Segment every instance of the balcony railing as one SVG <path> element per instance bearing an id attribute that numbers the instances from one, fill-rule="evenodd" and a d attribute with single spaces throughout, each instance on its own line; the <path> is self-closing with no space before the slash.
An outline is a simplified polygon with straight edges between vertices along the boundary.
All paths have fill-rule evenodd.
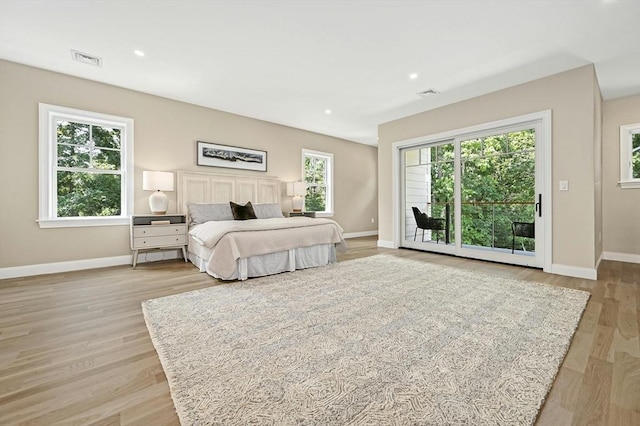
<path id="1" fill-rule="evenodd" d="M 512 235 L 511 228 L 511 223 L 515 221 L 534 222 L 534 202 L 524 202 L 510 201 L 500 202 L 468 201 L 461 203 L 462 215 L 462 239 L 464 244 L 495 248 L 510 248 Z M 451 233 L 453 226 L 453 202 L 437 202 L 433 203 L 427 203 L 426 212 L 429 216 L 445 218 L 445 223 L 444 239 L 446 244 L 451 243 Z M 490 225 L 490 238 L 488 233 Z M 476 230 L 481 232 L 471 232 Z"/>

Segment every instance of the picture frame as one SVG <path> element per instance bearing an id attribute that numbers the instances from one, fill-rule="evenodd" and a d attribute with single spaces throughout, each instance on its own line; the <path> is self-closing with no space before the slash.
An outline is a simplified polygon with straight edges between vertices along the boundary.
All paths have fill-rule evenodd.
<path id="1" fill-rule="evenodd" d="M 197 141 L 197 166 L 203 166 L 227 168 L 267 172 L 267 152 L 265 151 L 251 149 L 199 141 Z"/>

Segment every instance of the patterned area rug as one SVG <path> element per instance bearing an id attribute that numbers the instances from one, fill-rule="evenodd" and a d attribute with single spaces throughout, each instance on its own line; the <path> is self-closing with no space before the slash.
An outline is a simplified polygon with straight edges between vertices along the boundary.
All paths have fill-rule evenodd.
<path id="1" fill-rule="evenodd" d="M 571 341 L 589 296 L 586 292 L 509 279 L 384 255 L 380 255 L 322 267 L 221 285 L 187 293 L 145 301 L 142 306 L 149 331 L 169 381 L 172 396 L 182 425 L 236 424 L 315 425 L 375 424 L 468 425 L 528 425 L 533 424 Z"/>

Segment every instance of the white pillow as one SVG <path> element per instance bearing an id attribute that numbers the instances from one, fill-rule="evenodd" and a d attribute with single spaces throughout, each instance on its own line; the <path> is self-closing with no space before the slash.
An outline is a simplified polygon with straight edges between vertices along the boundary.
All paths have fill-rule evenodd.
<path id="1" fill-rule="evenodd" d="M 187 204 L 190 220 L 190 226 L 203 223 L 210 221 L 234 220 L 231 208 L 229 203 L 219 204 L 205 204 L 189 203 Z"/>
<path id="2" fill-rule="evenodd" d="M 258 204 L 252 205 L 257 218 L 260 219 L 276 218 L 280 218 L 284 217 L 282 211 L 280 204 L 275 203 L 271 204 Z"/>

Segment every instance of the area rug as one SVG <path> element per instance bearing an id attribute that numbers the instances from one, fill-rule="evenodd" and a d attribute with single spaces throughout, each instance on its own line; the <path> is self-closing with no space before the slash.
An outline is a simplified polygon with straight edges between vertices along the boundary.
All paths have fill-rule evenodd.
<path id="1" fill-rule="evenodd" d="M 590 294 L 585 292 L 494 276 L 385 255 L 381 255 L 241 282 L 226 283 L 201 290 L 142 302 L 148 329 L 165 371 L 180 421 L 184 425 L 243 425 L 250 424 L 295 425 L 517 425 L 532 425 L 565 355 Z"/>

